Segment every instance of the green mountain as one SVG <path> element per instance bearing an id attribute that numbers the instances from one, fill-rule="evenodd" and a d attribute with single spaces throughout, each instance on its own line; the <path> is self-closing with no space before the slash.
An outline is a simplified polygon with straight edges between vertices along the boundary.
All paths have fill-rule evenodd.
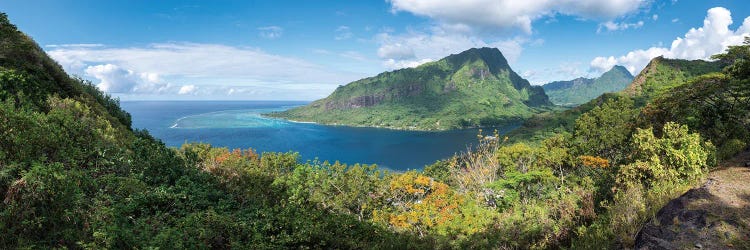
<path id="1" fill-rule="evenodd" d="M 587 102 L 599 96 L 604 93 L 609 93 L 621 91 L 629 85 L 632 81 L 633 77 L 627 69 L 621 66 L 617 65 L 597 78 L 579 78 L 567 81 L 557 81 L 548 83 L 542 86 L 551 101 L 557 105 L 568 106 L 576 106 Z"/>
<path id="2" fill-rule="evenodd" d="M 402 69 L 359 80 L 337 88 L 330 96 L 313 102 L 309 105 L 268 115 L 292 120 L 342 125 L 379 127 L 416 130 L 442 130 L 468 127 L 496 125 L 526 118 L 551 104 L 541 87 L 531 85 L 512 70 L 499 50 L 495 48 L 474 48 L 461 53 L 448 56 L 438 61 L 424 64 L 415 68 Z"/>
<path id="3" fill-rule="evenodd" d="M 638 97 L 645 100 L 650 100 L 669 91 L 673 88 L 683 85 L 687 83 L 694 78 L 706 74 L 716 72 L 720 72 L 726 64 L 720 61 L 688 60 L 674 59 L 670 59 L 660 56 L 651 60 L 647 66 L 635 77 L 633 81 L 623 92 L 631 96 Z"/>
<path id="4" fill-rule="evenodd" d="M 655 98 L 662 95 L 673 88 L 686 84 L 697 77 L 709 73 L 721 71 L 725 64 L 719 61 L 713 62 L 698 60 L 666 59 L 660 56 L 652 59 L 646 67 L 625 87 L 617 93 L 606 93 L 569 110 L 561 111 L 554 111 L 537 114 L 524 121 L 523 125 L 510 133 L 510 137 L 515 140 L 539 139 L 555 133 L 572 131 L 576 120 L 580 115 L 602 105 L 609 100 L 624 96 L 633 99 L 638 107 L 644 106 Z M 605 78 L 605 75 L 616 76 L 625 74 L 630 75 L 626 69 L 617 70 L 617 66 L 599 78 Z M 620 73 L 613 73 L 615 72 L 625 71 Z"/>
<path id="5" fill-rule="evenodd" d="M 0 199 L 0 249 L 409 249 L 591 249 L 632 248 L 644 222 L 656 215 L 657 209 L 701 180 L 714 163 L 745 149 L 750 138 L 750 62 L 750 41 L 721 56 L 725 63 L 655 59 L 625 93 L 607 94 L 569 111 L 539 115 L 523 127 L 542 139 L 541 143 L 497 141 L 497 137 L 481 137 L 475 150 L 426 167 L 423 171 L 391 172 L 378 170 L 377 166 L 301 161 L 298 154 L 220 148 L 205 144 L 187 144 L 171 149 L 144 131 L 130 129 L 130 116 L 119 107 L 118 100 L 98 91 L 90 82 L 70 77 L 31 40 L 0 14 Z M 520 80 L 512 71 L 494 73 L 484 59 L 470 63 L 479 68 L 481 81 L 471 73 L 469 83 L 478 88 L 503 74 Z M 720 235 L 739 249 L 746 245 L 747 226 L 742 232 L 728 231 Z M 543 93 L 532 99 L 529 88 L 521 102 L 532 106 L 549 104 Z M 731 204 L 717 204 L 725 210 L 736 208 Z M 515 89 L 521 93 L 527 84 Z M 664 221 L 680 220 L 668 217 Z"/>

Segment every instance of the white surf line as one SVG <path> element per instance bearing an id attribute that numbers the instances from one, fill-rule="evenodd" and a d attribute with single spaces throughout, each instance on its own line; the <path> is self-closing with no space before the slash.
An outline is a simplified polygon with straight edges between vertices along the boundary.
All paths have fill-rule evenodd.
<path id="1" fill-rule="evenodd" d="M 263 119 L 273 120 L 280 121 L 288 121 L 286 120 L 280 119 L 276 119 L 269 117 L 264 116 L 262 112 L 258 112 L 264 110 L 252 109 L 231 109 L 229 110 L 223 110 L 197 114 L 185 116 L 177 119 L 178 120 L 175 120 L 173 125 L 168 128 L 182 128 L 178 126 L 178 125 L 180 121 L 187 118 L 200 116 L 220 113 L 224 112 L 239 111 L 247 111 L 248 115 L 253 115 Z M 297 122 L 300 123 L 315 123 L 313 122 Z M 241 128 L 243 127 L 239 127 L 237 128 Z M 254 111 L 256 112 L 251 112 Z M 293 121 L 296 122 L 298 121 Z"/>
<path id="2" fill-rule="evenodd" d="M 292 122 L 292 123 L 307 124 L 318 124 L 315 122 L 300 121 L 284 119 L 280 119 L 278 120 Z"/>
<path id="3" fill-rule="evenodd" d="M 178 125 L 178 123 L 182 120 L 187 118 L 205 115 L 215 114 L 218 113 L 230 111 L 235 111 L 252 110 L 250 109 L 232 109 L 228 110 L 223 110 L 210 112 L 197 114 L 185 116 L 177 119 L 177 120 L 174 121 L 174 124 L 169 128 L 179 128 Z"/>

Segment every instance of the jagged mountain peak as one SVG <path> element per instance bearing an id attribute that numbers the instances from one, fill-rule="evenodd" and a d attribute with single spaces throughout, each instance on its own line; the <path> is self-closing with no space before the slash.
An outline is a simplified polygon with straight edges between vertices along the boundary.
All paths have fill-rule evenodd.
<path id="1" fill-rule="evenodd" d="M 441 130 L 446 129 L 496 125 L 518 120 L 537 112 L 537 109 L 551 104 L 541 87 L 531 85 L 511 69 L 502 53 L 496 48 L 473 48 L 418 67 L 386 72 L 350 83 L 338 88 L 328 97 L 315 101 L 309 105 L 270 115 L 300 121 L 311 121 L 321 123 L 423 130 Z"/>
<path id="2" fill-rule="evenodd" d="M 620 65 L 616 65 L 611 68 L 611 69 L 604 73 L 603 73 L 601 77 L 605 77 L 607 75 L 618 74 L 630 77 L 631 78 L 635 77 L 631 74 L 631 72 L 625 67 Z"/>
<path id="3" fill-rule="evenodd" d="M 447 62 L 456 68 L 459 68 L 463 65 L 476 62 L 483 62 L 490 70 L 494 74 L 498 73 L 502 69 L 509 69 L 510 67 L 506 59 L 500 50 L 496 48 L 483 47 L 481 48 L 472 48 L 457 54 L 452 54 L 440 60 Z"/>

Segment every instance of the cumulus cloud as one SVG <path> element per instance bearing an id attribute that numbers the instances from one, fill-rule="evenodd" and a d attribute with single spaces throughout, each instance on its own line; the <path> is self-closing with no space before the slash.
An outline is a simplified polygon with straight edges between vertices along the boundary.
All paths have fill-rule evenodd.
<path id="1" fill-rule="evenodd" d="M 597 57 L 592 60 L 590 64 L 592 71 L 603 72 L 617 64 L 625 66 L 630 71 L 634 74 L 639 73 L 647 64 L 653 58 L 659 56 L 670 58 L 687 59 L 691 60 L 698 59 L 707 59 L 712 55 L 723 52 L 728 46 L 741 44 L 745 36 L 750 36 L 750 17 L 745 18 L 743 23 L 738 29 L 733 31 L 728 27 L 733 23 L 730 10 L 720 7 L 716 7 L 708 10 L 702 27 L 690 29 L 683 37 L 676 38 L 671 44 L 670 48 L 662 47 L 653 47 L 646 49 L 641 49 L 632 51 L 622 56 Z"/>
<path id="2" fill-rule="evenodd" d="M 400 43 L 396 42 L 391 44 L 383 44 L 377 51 L 378 56 L 382 58 L 392 59 L 397 60 L 409 60 L 415 58 L 415 54 L 414 50 L 410 47 Z M 384 37 L 387 41 L 387 34 L 383 34 Z"/>
<path id="3" fill-rule="evenodd" d="M 195 94 L 198 88 L 194 85 L 185 85 L 181 87 L 180 88 L 178 92 L 179 95 L 190 95 Z"/>
<path id="4" fill-rule="evenodd" d="M 130 70 L 125 69 L 113 64 L 101 64 L 99 65 L 89 66 L 84 70 L 85 74 L 99 80 L 98 88 L 109 93 L 164 93 L 170 88 L 169 84 L 163 83 L 157 74 L 151 73 L 144 73 L 138 74 Z"/>
<path id="5" fill-rule="evenodd" d="M 283 34 L 283 28 L 278 26 L 266 26 L 264 27 L 260 27 L 258 28 L 259 34 L 261 37 L 268 39 L 273 39 L 280 38 Z"/>
<path id="6" fill-rule="evenodd" d="M 100 82 L 97 86 L 103 91 L 115 93 L 131 92 L 137 83 L 138 79 L 132 71 L 125 70 L 113 64 L 105 64 L 103 65 L 90 66 L 85 70 L 86 74 L 93 76 L 95 78 L 100 80 Z"/>
<path id="7" fill-rule="evenodd" d="M 383 62 L 383 65 L 387 68 L 392 69 L 411 68 L 416 67 L 425 63 L 431 62 L 434 60 L 430 58 L 424 58 L 426 59 L 404 60 L 400 60 L 388 59 Z"/>
<path id="8" fill-rule="evenodd" d="M 477 0 L 467 1 L 445 0 L 390 0 L 393 12 L 404 11 L 438 20 L 444 25 L 461 28 L 472 27 L 503 28 L 517 28 L 530 34 L 532 30 L 532 22 L 543 17 L 554 16 L 558 14 L 574 16 L 589 19 L 610 20 L 636 11 L 651 2 L 647 0 L 560 0 L 556 1 L 548 0 L 527 0 L 523 1 L 513 0 Z"/>
<path id="9" fill-rule="evenodd" d="M 522 50 L 522 44 L 527 43 L 527 39 L 518 37 L 510 39 L 488 42 L 476 36 L 460 33 L 450 32 L 445 30 L 440 27 L 433 27 L 429 32 L 411 31 L 404 34 L 395 35 L 390 33 L 381 33 L 377 35 L 375 40 L 379 44 L 378 55 L 383 61 L 383 65 L 387 68 L 394 69 L 409 67 L 414 67 L 424 63 L 439 59 L 448 55 L 459 53 L 469 48 L 482 47 L 497 47 L 511 63 L 516 61 L 520 55 Z"/>

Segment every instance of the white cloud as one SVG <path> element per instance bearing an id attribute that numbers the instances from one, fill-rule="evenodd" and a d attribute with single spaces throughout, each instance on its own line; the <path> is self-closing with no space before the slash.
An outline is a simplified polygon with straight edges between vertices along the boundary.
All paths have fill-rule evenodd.
<path id="1" fill-rule="evenodd" d="M 676 23 L 679 22 L 680 19 L 679 18 L 675 18 L 671 20 L 672 23 Z"/>
<path id="2" fill-rule="evenodd" d="M 334 37 L 335 40 L 343 40 L 350 39 L 353 35 L 352 31 L 351 33 L 351 28 L 347 26 L 340 26 L 335 30 L 336 34 Z"/>
<path id="3" fill-rule="evenodd" d="M 440 27 L 434 27 L 429 32 L 411 31 L 404 34 L 396 35 L 388 33 L 381 33 L 376 36 L 376 42 L 380 44 L 377 55 L 383 60 L 383 65 L 390 69 L 395 69 L 407 67 L 414 67 L 424 63 L 439 59 L 451 54 L 455 54 L 471 48 L 482 47 L 497 47 L 511 63 L 515 62 L 521 54 L 523 43 L 528 43 L 527 39 L 518 37 L 511 39 L 489 42 L 476 36 L 461 33 L 449 32 Z"/>
<path id="4" fill-rule="evenodd" d="M 728 46 L 742 44 L 744 37 L 750 35 L 750 17 L 745 18 L 743 23 L 735 32 L 728 27 L 733 23 L 730 10 L 720 7 L 716 7 L 708 10 L 703 26 L 698 28 L 692 28 L 682 37 L 676 38 L 671 44 L 670 48 L 658 47 L 652 47 L 644 50 L 642 49 L 632 51 L 623 56 L 617 57 L 612 56 L 606 57 L 598 57 L 593 59 L 590 64 L 593 71 L 603 72 L 616 64 L 625 66 L 630 71 L 635 75 L 642 70 L 652 58 L 662 55 L 669 58 L 690 59 L 688 60 L 701 59 L 707 59 L 712 55 L 723 52 Z"/>
<path id="5" fill-rule="evenodd" d="M 185 85 L 181 87 L 178 92 L 179 95 L 194 95 L 197 91 L 198 88 L 194 85 Z"/>
<path id="6" fill-rule="evenodd" d="M 645 50 L 637 50 L 629 52 L 625 55 L 616 58 L 612 56 L 608 57 L 597 57 L 592 60 L 590 64 L 593 71 L 596 72 L 602 73 L 610 69 L 615 65 L 621 65 L 627 68 L 634 75 L 641 71 L 652 58 L 669 53 L 669 50 L 665 48 L 653 47 Z"/>
<path id="7" fill-rule="evenodd" d="M 426 63 L 433 61 L 433 59 L 429 58 L 424 58 L 426 59 L 410 60 L 400 60 L 388 59 L 383 62 L 383 66 L 390 69 L 412 68 L 423 64 Z"/>
<path id="8" fill-rule="evenodd" d="M 603 28 L 607 30 L 608 31 L 613 31 L 630 29 L 631 28 L 636 29 L 641 27 L 645 24 L 644 23 L 643 21 L 639 21 L 634 23 L 629 23 L 623 22 L 619 23 L 611 21 L 607 21 L 599 25 L 597 32 L 601 32 Z"/>
<path id="9" fill-rule="evenodd" d="M 575 61 L 565 61 L 558 64 L 547 67 L 524 71 L 521 76 L 528 80 L 533 85 L 542 85 L 553 81 L 570 80 L 582 77 L 590 78 L 600 76 L 596 74 L 591 74 L 594 72 L 586 72 L 585 69 L 584 63 Z"/>
<path id="10" fill-rule="evenodd" d="M 215 94 L 219 92 L 209 90 L 219 85 L 234 84 L 238 86 L 253 85 L 257 88 L 273 90 L 274 96 L 255 96 L 247 98 L 264 99 L 272 98 L 293 99 L 297 95 L 312 99 L 325 96 L 337 86 L 364 77 L 359 73 L 353 73 L 325 67 L 299 59 L 271 54 L 255 48 L 229 46 L 213 44 L 179 43 L 160 43 L 141 47 L 113 48 L 105 46 L 97 47 L 56 47 L 47 53 L 62 65 L 68 73 L 88 76 L 104 90 L 111 93 L 154 94 L 177 94 L 180 86 L 187 81 L 199 88 L 198 94 Z M 309 89 L 304 94 L 302 89 L 296 86 L 304 86 Z M 357 56 L 350 53 L 350 57 Z"/>
<path id="11" fill-rule="evenodd" d="M 654 14 L 652 17 L 652 20 L 657 21 L 659 17 L 659 15 L 658 14 Z"/>
<path id="12" fill-rule="evenodd" d="M 97 87 L 103 91 L 111 93 L 163 93 L 171 87 L 167 84 L 162 82 L 157 74 L 151 73 L 146 73 L 138 74 L 130 70 L 125 69 L 113 64 L 101 64 L 99 65 L 89 66 L 84 70 L 85 74 L 99 80 Z"/>
<path id="13" fill-rule="evenodd" d="M 382 58 L 392 59 L 397 60 L 407 60 L 415 58 L 415 53 L 413 49 L 400 43 L 395 43 L 391 44 L 383 44 L 377 51 L 378 56 Z M 382 35 L 387 37 L 387 34 Z"/>
<path id="14" fill-rule="evenodd" d="M 137 83 L 138 81 L 137 76 L 132 71 L 126 70 L 112 64 L 105 64 L 103 65 L 90 66 L 84 71 L 89 75 L 93 76 L 95 78 L 100 80 L 100 82 L 97 86 L 103 91 L 114 93 L 118 93 L 131 92 Z"/>
<path id="15" fill-rule="evenodd" d="M 637 11 L 651 2 L 647 0 L 527 0 L 522 1 L 514 0 L 473 0 L 467 1 L 445 0 L 387 0 L 391 3 L 393 12 L 404 11 L 438 20 L 444 25 L 451 26 L 498 28 L 518 28 L 530 35 L 532 28 L 532 22 L 543 17 L 554 16 L 558 14 L 574 16 L 590 19 L 610 20 Z"/>
<path id="16" fill-rule="evenodd" d="M 264 26 L 266 27 L 261 27 L 257 28 L 259 31 L 259 35 L 264 38 L 269 39 L 273 39 L 280 38 L 283 34 L 283 28 L 278 26 Z"/>

